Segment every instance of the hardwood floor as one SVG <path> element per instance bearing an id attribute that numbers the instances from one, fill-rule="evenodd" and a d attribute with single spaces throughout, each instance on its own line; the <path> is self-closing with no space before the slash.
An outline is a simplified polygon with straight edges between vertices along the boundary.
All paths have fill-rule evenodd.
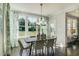
<path id="1" fill-rule="evenodd" d="M 51 55 L 51 47 L 49 51 L 50 52 L 49 55 L 48 54 L 46 54 L 47 52 L 45 52 L 45 50 L 44 50 L 44 55 L 42 55 L 40 53 L 38 53 L 38 56 L 64 56 L 65 54 L 64 54 L 64 49 L 59 47 L 56 47 L 56 53 L 54 55 Z M 11 56 L 20 56 L 20 47 L 13 48 L 11 52 Z M 23 51 L 22 56 L 29 56 L 29 52 L 30 52 L 30 50 L 25 50 Z M 36 56 L 34 55 L 34 50 L 32 51 L 32 56 Z M 39 51 L 38 52 L 39 52 Z"/>
<path id="2" fill-rule="evenodd" d="M 79 45 L 73 45 L 72 47 L 68 47 L 67 50 L 67 56 L 79 56 Z M 65 56 L 65 48 L 61 47 L 56 47 L 56 48 L 54 56 Z M 12 49 L 11 56 L 20 56 L 20 55 L 19 52 L 20 54 L 19 50 L 20 52 L 20 47 L 17 47 Z M 30 50 L 24 50 L 22 54 L 22 56 L 29 56 L 29 54 Z M 50 50 L 50 55 L 48 56 L 51 56 L 51 52 Z M 41 56 L 39 53 L 37 54 L 40 56 Z M 47 56 L 49 55 L 45 55 L 43 56 Z M 31 55 L 34 56 L 34 54 Z M 33 52 L 34 52 L 34 51 L 33 50 Z M 53 56 L 53 55 L 52 54 L 52 56 Z"/>
<path id="3" fill-rule="evenodd" d="M 79 56 L 79 45 L 74 45 L 68 48 L 67 49 L 67 55 L 70 56 Z"/>

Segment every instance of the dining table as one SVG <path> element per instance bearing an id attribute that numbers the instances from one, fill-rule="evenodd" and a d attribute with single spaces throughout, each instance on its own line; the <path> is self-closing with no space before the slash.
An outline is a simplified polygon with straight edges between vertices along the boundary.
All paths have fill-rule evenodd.
<path id="1" fill-rule="evenodd" d="M 37 37 L 28 37 L 24 39 L 26 43 L 31 43 L 30 53 L 29 53 L 31 56 L 32 45 L 36 42 L 41 40 L 37 40 Z M 46 41 L 51 39 L 57 39 L 54 37 L 52 38 L 48 38 L 48 37 L 43 41 Z M 56 41 L 57 40 L 55 40 L 55 41 Z M 55 43 L 56 45 L 56 42 Z"/>

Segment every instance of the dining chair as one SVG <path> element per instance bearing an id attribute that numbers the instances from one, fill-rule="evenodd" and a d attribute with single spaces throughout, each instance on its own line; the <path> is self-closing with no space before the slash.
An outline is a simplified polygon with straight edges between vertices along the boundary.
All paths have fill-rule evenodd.
<path id="1" fill-rule="evenodd" d="M 27 43 L 22 39 L 21 39 L 19 40 L 18 41 L 18 42 L 20 46 L 20 56 L 22 56 L 23 50 L 31 49 L 31 44 Z"/>
<path id="2" fill-rule="evenodd" d="M 40 40 L 40 35 L 37 35 L 37 40 Z"/>
<path id="3" fill-rule="evenodd" d="M 46 35 L 44 34 L 42 34 L 41 37 L 42 40 L 45 40 L 46 39 Z"/>
<path id="4" fill-rule="evenodd" d="M 43 49 L 45 45 L 45 41 L 43 40 L 38 40 L 37 42 L 36 40 L 35 47 L 35 55 L 38 55 L 38 49 L 41 53 L 42 51 L 41 55 L 43 55 L 43 50 Z"/>
<path id="5" fill-rule="evenodd" d="M 48 41 L 47 39 L 46 45 L 47 51 L 47 55 L 49 55 L 50 53 L 49 52 L 49 48 L 51 48 L 52 49 L 51 53 L 52 51 L 54 56 L 54 47 L 53 49 L 54 44 L 54 39 L 49 39 Z M 52 55 L 52 52 L 51 54 Z"/>

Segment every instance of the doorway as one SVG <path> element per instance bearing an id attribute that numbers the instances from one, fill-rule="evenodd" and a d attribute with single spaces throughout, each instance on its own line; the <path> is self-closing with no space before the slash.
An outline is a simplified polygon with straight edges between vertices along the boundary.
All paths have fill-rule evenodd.
<path id="1" fill-rule="evenodd" d="M 79 18 L 78 13 L 79 15 L 78 11 L 77 13 L 75 9 L 74 11 L 73 11 L 66 13 L 66 49 L 67 55 L 78 55 L 78 51 L 76 50 L 78 50 L 79 42 Z"/>

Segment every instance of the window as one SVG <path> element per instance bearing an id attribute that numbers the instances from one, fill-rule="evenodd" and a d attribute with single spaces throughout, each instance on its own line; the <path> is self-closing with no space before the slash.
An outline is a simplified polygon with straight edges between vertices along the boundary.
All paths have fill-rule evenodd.
<path id="1" fill-rule="evenodd" d="M 31 32 L 36 31 L 36 19 L 33 17 L 28 17 L 28 31 L 33 31 Z"/>
<path id="2" fill-rule="evenodd" d="M 19 31 L 25 31 L 25 20 L 22 18 L 20 18 L 19 21 Z"/>
<path id="3" fill-rule="evenodd" d="M 28 35 L 31 36 L 36 36 L 37 32 L 36 27 L 36 22 L 37 18 L 32 16 L 28 16 Z"/>

